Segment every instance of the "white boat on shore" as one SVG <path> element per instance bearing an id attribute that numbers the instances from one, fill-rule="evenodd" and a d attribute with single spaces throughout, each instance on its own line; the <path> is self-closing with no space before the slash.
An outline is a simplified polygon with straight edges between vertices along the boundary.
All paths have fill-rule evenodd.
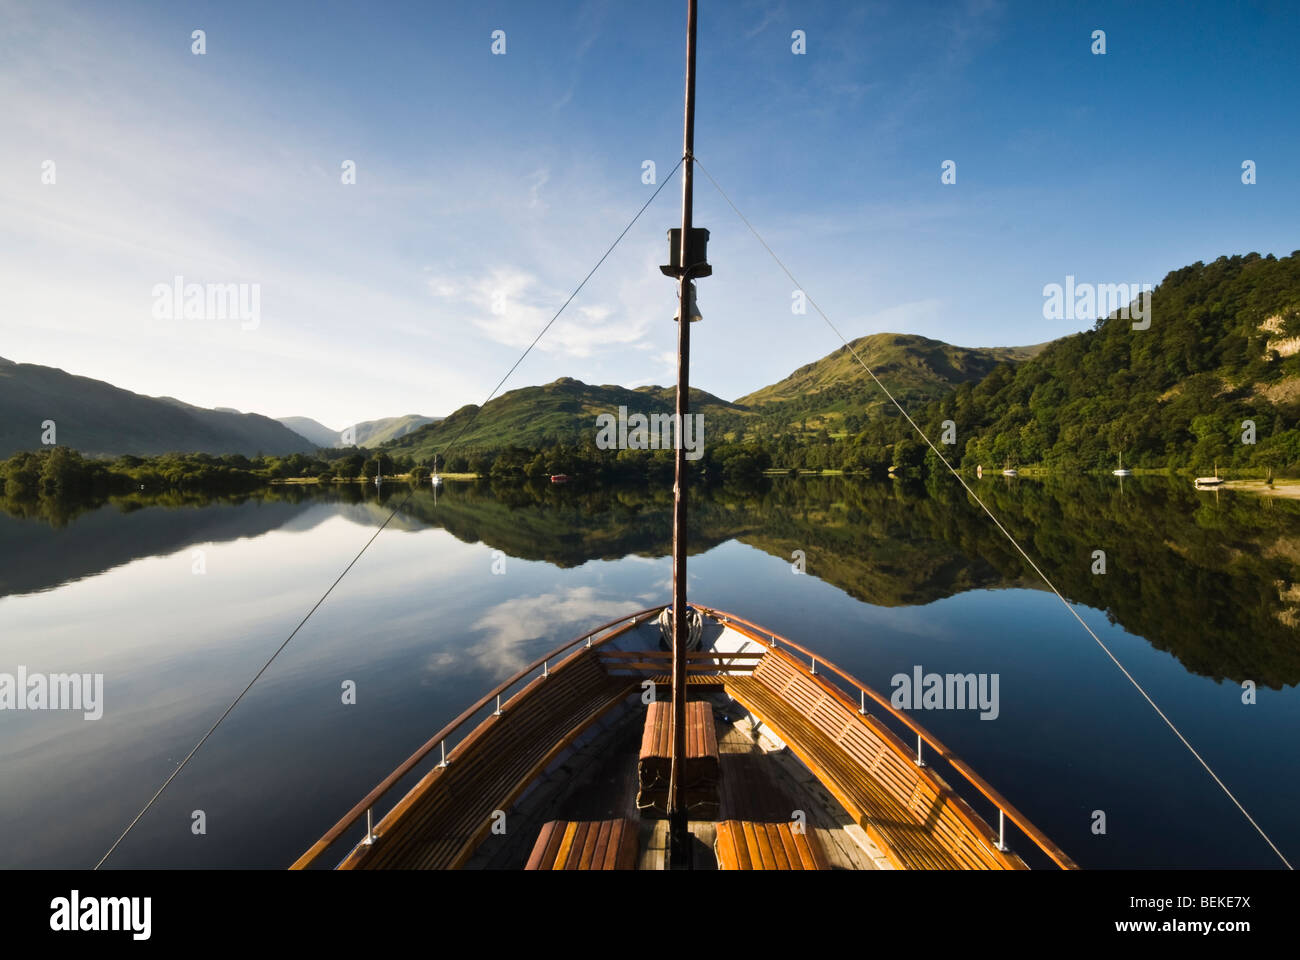
<path id="1" fill-rule="evenodd" d="M 1198 477 L 1194 479 L 1194 486 L 1198 488 L 1213 488 L 1221 485 L 1226 481 L 1222 478 L 1219 478 L 1217 474 L 1217 464 L 1216 462 L 1214 475 L 1209 477 Z"/>

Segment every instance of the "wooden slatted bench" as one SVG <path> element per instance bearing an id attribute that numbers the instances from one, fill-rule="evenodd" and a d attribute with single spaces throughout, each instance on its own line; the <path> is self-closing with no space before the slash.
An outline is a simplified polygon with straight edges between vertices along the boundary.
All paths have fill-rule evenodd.
<path id="1" fill-rule="evenodd" d="M 527 870 L 635 870 L 638 851 L 638 826 L 626 818 L 594 822 L 550 821 L 543 826 L 526 865 Z"/>
<path id="2" fill-rule="evenodd" d="M 682 787 L 686 804 L 697 818 L 707 818 L 717 813 L 718 804 L 719 757 L 712 707 L 705 701 L 687 701 L 686 706 L 686 756 L 682 763 Z M 648 705 L 638 763 L 638 808 L 666 814 L 671 770 L 672 735 L 672 702 L 657 700 Z"/>
<path id="3" fill-rule="evenodd" d="M 749 821 L 727 820 L 717 824 L 715 847 L 720 870 L 826 870 L 828 866 L 816 838 L 791 823 L 758 823 Z"/>
<path id="4" fill-rule="evenodd" d="M 373 845 L 359 844 L 339 866 L 344 869 L 435 869 L 460 867 L 490 831 L 494 811 L 505 810 L 563 749 L 601 716 L 636 690 L 635 678 L 609 676 L 591 650 L 584 650 L 552 669 L 549 676 L 536 678 L 503 705 L 501 716 L 489 716 L 450 753 L 448 766 L 434 768 L 376 825 Z"/>
<path id="5" fill-rule="evenodd" d="M 780 654 L 772 651 L 760 661 L 752 676 L 727 678 L 726 691 L 774 731 L 825 785 L 899 869 L 1025 869 L 1018 855 L 997 850 L 990 830 L 932 769 L 916 767 L 906 746 L 876 718 L 861 714 L 845 697 Z"/>

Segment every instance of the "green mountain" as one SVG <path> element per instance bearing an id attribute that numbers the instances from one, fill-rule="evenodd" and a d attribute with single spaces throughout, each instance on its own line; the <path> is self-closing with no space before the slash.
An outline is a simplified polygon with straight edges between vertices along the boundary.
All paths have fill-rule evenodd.
<path id="1" fill-rule="evenodd" d="M 618 415 L 619 407 L 627 407 L 627 414 L 672 414 L 675 402 L 675 387 L 645 386 L 634 389 L 613 385 L 591 385 L 566 377 L 541 386 L 531 386 L 510 391 L 482 406 L 466 405 L 439 422 L 426 425 L 383 446 L 388 451 L 410 455 L 420 461 L 445 452 L 454 444 L 454 453 L 501 450 L 512 446 L 538 447 L 559 441 L 575 444 L 596 440 L 597 428 L 596 418 L 601 414 Z M 723 433 L 742 425 L 753 416 L 743 409 L 702 390 L 690 390 L 691 412 L 705 415 L 706 440 L 722 439 Z"/>
<path id="2" fill-rule="evenodd" d="M 313 445 L 275 420 L 255 414 L 219 411 L 193 406 L 171 398 L 146 397 L 90 378 L 73 375 L 55 368 L 0 359 L 0 457 L 41 448 L 45 421 L 53 421 L 56 445 L 73 448 L 89 455 L 152 455 L 177 451 L 210 453 L 281 454 L 312 451 Z"/>
<path id="3" fill-rule="evenodd" d="M 950 458 L 964 465 L 1041 464 L 1064 470 L 1111 468 L 1122 453 L 1126 467 L 1267 468 L 1300 473 L 1300 255 L 1299 251 L 1281 259 L 1255 253 L 1196 264 L 1169 273 L 1150 295 L 1150 325 L 1142 330 L 1117 314 L 1099 320 L 1092 330 L 1033 347 L 963 348 L 918 336 L 879 333 L 854 340 L 852 348 L 937 442 L 947 420 L 956 425 L 956 442 Z M 58 442 L 90 454 L 192 452 L 292 453 L 338 442 L 338 433 L 303 417 L 279 423 L 256 415 L 197 408 L 169 398 L 149 398 L 50 368 L 0 361 L 0 456 L 38 447 L 43 420 L 57 421 Z M 846 347 L 732 403 L 693 389 L 691 411 L 705 415 L 707 443 L 755 438 L 770 448 L 778 465 L 876 470 L 886 466 L 919 467 L 928 454 Z M 414 415 L 357 424 L 356 443 L 427 462 L 436 453 L 463 454 L 594 442 L 599 414 L 671 414 L 674 403 L 673 387 L 594 385 L 563 377 L 550 384 L 514 389 L 480 408 L 469 404 L 442 421 Z"/>
<path id="4" fill-rule="evenodd" d="M 918 420 L 935 437 L 943 420 L 953 420 L 957 429 L 957 456 L 966 466 L 1043 463 L 1061 469 L 1113 467 L 1122 452 L 1125 466 L 1193 468 L 1207 474 L 1214 466 L 1300 468 L 1300 250 L 1282 259 L 1255 253 L 1194 264 L 1169 273 L 1150 295 L 1150 328 L 1133 330 L 1133 321 L 1116 315 L 1101 319 L 1092 330 L 1055 341 L 1026 363 L 997 369 L 978 384 L 961 384 L 948 396 L 923 410 Z M 901 426 L 895 421 L 890 439 L 875 424 L 862 439 L 868 443 L 898 440 Z"/>
<path id="5" fill-rule="evenodd" d="M 629 413 L 672 413 L 676 388 L 653 386 L 630 389 L 614 385 L 590 385 L 567 377 L 549 384 L 512 390 L 482 407 L 467 404 L 440 423 L 419 429 L 391 444 L 392 450 L 425 459 L 454 445 L 454 452 L 503 450 L 511 445 L 533 449 L 558 441 L 579 444 L 596 436 L 596 416 L 626 407 Z M 844 347 L 731 404 L 702 390 L 691 390 L 691 412 L 704 414 L 708 442 L 804 431 L 857 429 L 888 401 Z M 1000 364 L 1022 362 L 1044 347 L 963 348 L 918 336 L 898 334 L 876 334 L 853 341 L 853 347 L 904 404 L 917 405 L 950 392 L 956 384 L 977 381 Z M 461 435 L 467 420 L 473 424 Z"/>
<path id="6" fill-rule="evenodd" d="M 413 414 L 397 417 L 392 417 L 358 423 L 352 427 L 354 444 L 363 447 L 373 447 L 406 435 L 426 424 L 438 422 L 441 418 Z M 343 431 L 332 429 L 308 417 L 282 417 L 277 420 L 290 429 L 312 442 L 315 446 L 325 448 L 338 448 L 344 445 L 342 441 Z"/>
<path id="7" fill-rule="evenodd" d="M 1001 364 L 1022 362 L 1040 353 L 1047 344 L 1025 347 L 965 348 L 915 335 L 882 333 L 861 337 L 835 351 L 814 362 L 798 368 L 785 379 L 739 398 L 736 403 L 759 414 L 770 432 L 827 430 L 831 433 L 856 430 L 890 403 L 859 362 L 859 357 L 908 410 L 949 393 L 959 384 L 980 381 Z"/>

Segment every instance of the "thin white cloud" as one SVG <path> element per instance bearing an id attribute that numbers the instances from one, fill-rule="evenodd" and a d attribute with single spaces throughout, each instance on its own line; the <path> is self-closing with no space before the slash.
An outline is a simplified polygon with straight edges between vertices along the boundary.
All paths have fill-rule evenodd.
<path id="1" fill-rule="evenodd" d="M 516 348 L 528 347 L 545 327 L 568 296 L 546 286 L 533 273 L 501 265 L 483 275 L 470 278 L 436 275 L 427 279 L 428 289 L 435 298 L 464 313 L 476 327 L 497 343 Z M 602 348 L 634 346 L 646 333 L 647 322 L 619 315 L 615 307 L 605 303 L 580 305 L 571 304 L 537 345 L 539 350 L 581 358 L 590 357 Z"/>
<path id="2" fill-rule="evenodd" d="M 545 207 L 540 200 L 540 191 L 550 179 L 549 169 L 541 168 L 528 175 L 530 181 L 528 206 L 532 208 Z"/>
<path id="3" fill-rule="evenodd" d="M 765 9 L 759 22 L 744 33 L 745 39 L 751 39 L 766 30 L 770 25 L 786 15 L 786 11 L 784 2 L 769 6 Z"/>
<path id="4" fill-rule="evenodd" d="M 431 657 L 425 666 L 431 671 L 445 671 L 448 667 L 467 661 L 494 676 L 501 677 L 517 672 L 543 652 L 528 644 L 569 631 L 577 634 L 623 613 L 632 613 L 642 608 L 636 601 L 599 596 L 594 586 L 585 585 L 533 596 L 513 598 L 489 609 L 473 626 L 483 634 L 482 638 L 458 650 L 443 650 Z"/>

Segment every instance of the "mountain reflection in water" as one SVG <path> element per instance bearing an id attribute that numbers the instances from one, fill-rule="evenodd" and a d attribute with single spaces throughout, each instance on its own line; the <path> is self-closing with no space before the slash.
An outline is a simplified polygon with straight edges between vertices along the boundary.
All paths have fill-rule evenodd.
<path id="1" fill-rule="evenodd" d="M 666 600 L 670 590 L 671 490 L 641 486 L 589 489 L 578 479 L 568 485 L 449 482 L 439 493 L 397 485 L 278 486 L 245 497 L 130 497 L 104 503 L 0 502 L 0 670 L 102 672 L 105 714 L 97 722 L 55 710 L 0 713 L 0 866 L 91 866 L 395 507 L 411 494 L 393 521 L 109 860 L 109 867 L 284 867 L 429 736 L 514 671 L 595 624 Z M 1085 867 L 1216 866 L 1277 867 L 1277 859 L 1170 731 L 975 504 L 949 485 L 782 477 L 747 485 L 692 490 L 690 596 L 801 641 L 882 692 L 914 669 L 999 676 L 997 720 L 966 710 L 926 711 L 916 717 Z M 975 488 L 1085 619 L 1209 761 L 1283 851 L 1300 860 L 1300 770 L 1289 762 L 1299 724 L 1300 505 L 1227 492 L 1199 493 L 1181 480 L 1089 478 L 1045 482 L 994 478 Z M 193 810 L 205 810 L 210 832 L 197 839 L 189 829 Z M 1091 832 L 1097 809 L 1107 812 L 1108 834 Z M 1242 683 L 1258 685 L 1257 704 L 1245 705 Z M 1093 574 L 1095 550 L 1106 551 L 1106 574 Z M 342 683 L 355 683 L 355 704 L 341 703 Z M 805 556 L 806 574 L 794 574 L 796 550 Z"/>

